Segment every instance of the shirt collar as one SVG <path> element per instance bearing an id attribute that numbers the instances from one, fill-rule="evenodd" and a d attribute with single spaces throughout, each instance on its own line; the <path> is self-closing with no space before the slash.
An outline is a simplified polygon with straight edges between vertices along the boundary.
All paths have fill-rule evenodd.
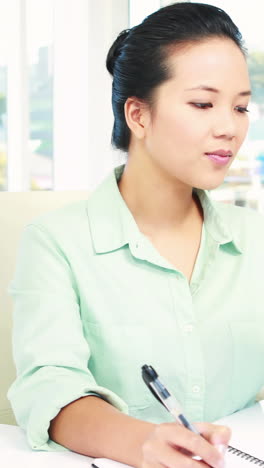
<path id="1" fill-rule="evenodd" d="M 121 178 L 125 165 L 122 165 L 115 168 L 110 174 L 95 190 L 90 196 L 87 202 L 87 209 L 94 248 L 97 253 L 104 253 L 119 249 L 125 245 L 131 243 L 136 244 L 138 239 L 142 238 L 142 234 L 139 229 L 118 188 L 118 180 Z M 204 214 L 204 225 L 209 235 L 220 245 L 225 246 L 227 251 L 234 254 L 242 253 L 239 240 L 232 232 L 230 224 L 230 220 L 225 217 L 225 211 L 219 212 L 217 208 L 217 204 L 212 201 L 207 191 L 199 189 L 194 189 L 201 203 Z"/>
<path id="2" fill-rule="evenodd" d="M 212 200 L 208 192 L 204 190 L 198 189 L 193 189 L 199 198 L 201 204 L 203 209 L 204 217 L 204 224 L 207 231 L 212 238 L 227 251 L 234 254 L 238 254 L 242 253 L 241 242 L 238 233 L 232 230 L 232 223 L 230 223 L 230 218 L 227 210 L 219 210 L 219 203 Z"/>

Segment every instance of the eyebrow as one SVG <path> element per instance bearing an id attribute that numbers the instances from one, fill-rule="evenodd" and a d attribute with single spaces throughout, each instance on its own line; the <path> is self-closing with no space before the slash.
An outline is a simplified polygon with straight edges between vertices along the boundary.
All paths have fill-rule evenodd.
<path id="1" fill-rule="evenodd" d="M 198 90 L 205 90 L 210 92 L 219 93 L 219 90 L 215 88 L 204 85 L 199 85 L 199 86 L 192 88 L 185 89 L 185 91 Z M 240 96 L 251 96 L 252 94 L 250 90 L 245 90 L 247 91 L 243 91 L 237 94 Z"/>

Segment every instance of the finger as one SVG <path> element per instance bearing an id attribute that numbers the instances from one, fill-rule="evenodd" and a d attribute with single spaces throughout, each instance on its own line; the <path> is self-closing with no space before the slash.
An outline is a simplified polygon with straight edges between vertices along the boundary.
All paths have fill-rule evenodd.
<path id="1" fill-rule="evenodd" d="M 194 460 L 189 456 L 185 455 L 172 446 L 164 444 L 163 440 L 155 443 L 154 447 L 152 446 L 149 460 L 147 463 L 143 463 L 143 468 L 186 468 L 208 468 L 208 464 L 203 461 L 198 461 Z M 155 459 L 155 463 L 151 461 Z"/>
<path id="2" fill-rule="evenodd" d="M 161 440 L 165 440 L 172 446 L 180 447 L 187 450 L 196 456 L 199 456 L 206 463 L 211 466 L 215 468 L 219 468 L 224 466 L 224 459 L 222 454 L 205 438 L 198 434 L 194 433 L 183 426 L 172 423 L 167 424 L 162 424 L 157 427 L 156 432 L 156 436 Z M 208 431 L 209 426 L 205 427 Z"/>
<path id="3" fill-rule="evenodd" d="M 208 423 L 196 423 L 195 425 L 196 427 L 199 431 L 211 444 L 216 445 L 223 445 L 227 447 L 231 437 L 231 429 L 227 426 Z"/>

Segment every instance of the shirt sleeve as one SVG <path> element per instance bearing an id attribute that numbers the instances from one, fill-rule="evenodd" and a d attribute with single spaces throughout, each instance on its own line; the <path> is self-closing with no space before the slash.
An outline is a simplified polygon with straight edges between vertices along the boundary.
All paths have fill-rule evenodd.
<path id="1" fill-rule="evenodd" d="M 17 376 L 7 394 L 18 423 L 26 432 L 28 442 L 33 450 L 55 451 L 68 449 L 49 439 L 48 430 L 52 419 L 59 413 L 60 409 L 71 402 L 88 395 L 95 394 L 103 398 L 122 412 L 128 413 L 128 408 L 125 402 L 113 392 L 98 385 L 88 368 L 88 363 L 91 353 L 83 332 L 78 293 L 73 274 L 67 257 L 54 237 L 42 226 L 30 224 L 24 230 L 21 238 L 14 277 L 7 290 L 13 299 L 13 354 L 17 372 Z"/>

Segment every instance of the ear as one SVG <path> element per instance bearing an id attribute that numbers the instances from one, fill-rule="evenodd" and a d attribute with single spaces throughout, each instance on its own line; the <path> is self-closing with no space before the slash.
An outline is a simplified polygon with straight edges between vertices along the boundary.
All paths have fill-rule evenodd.
<path id="1" fill-rule="evenodd" d="M 147 104 L 138 98 L 134 97 L 129 97 L 125 103 L 124 107 L 124 111 L 127 124 L 133 134 L 139 139 L 143 139 L 146 133 L 146 130 L 150 121 L 149 110 Z"/>

